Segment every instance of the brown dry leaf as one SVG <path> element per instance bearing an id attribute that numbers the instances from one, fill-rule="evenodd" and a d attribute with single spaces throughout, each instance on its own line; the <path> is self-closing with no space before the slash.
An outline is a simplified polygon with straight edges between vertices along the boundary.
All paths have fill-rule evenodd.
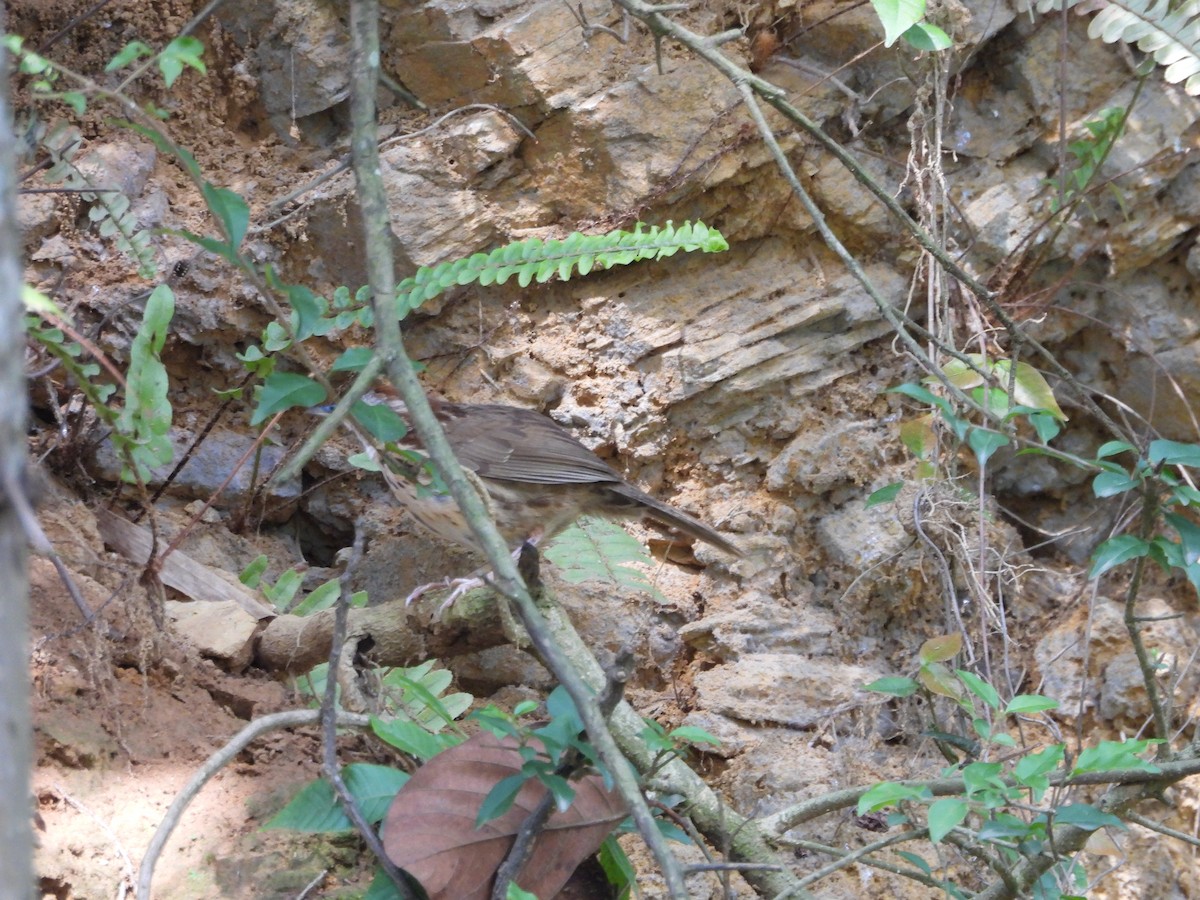
<path id="1" fill-rule="evenodd" d="M 522 823 L 548 792 L 536 779 L 525 783 L 508 812 L 477 829 L 474 822 L 482 802 L 497 782 L 520 771 L 522 763 L 515 739 L 499 739 L 486 731 L 439 755 L 419 769 L 397 793 L 381 829 L 382 844 L 393 862 L 417 878 L 432 899 L 487 900 L 497 869 L 504 860 Z M 578 793 L 567 812 L 553 812 L 544 831 L 537 838 L 533 853 L 516 883 L 541 898 L 553 898 L 581 862 L 596 852 L 605 838 L 627 814 L 618 793 L 606 790 L 600 776 L 592 775 L 571 783 Z"/>

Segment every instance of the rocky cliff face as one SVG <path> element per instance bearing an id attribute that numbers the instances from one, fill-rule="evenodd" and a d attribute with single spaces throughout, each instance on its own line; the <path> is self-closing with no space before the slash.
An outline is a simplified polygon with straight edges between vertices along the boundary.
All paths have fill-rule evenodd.
<path id="1" fill-rule="evenodd" d="M 885 389 L 920 376 L 874 305 L 819 237 L 765 149 L 731 82 L 669 40 L 662 45 L 607 5 L 577 13 L 561 2 L 392 3 L 384 10 L 384 70 L 426 107 L 381 90 L 381 144 L 400 274 L 523 238 L 691 218 L 719 227 L 732 245 L 727 253 L 639 265 L 560 284 L 455 289 L 405 321 L 406 340 L 431 389 L 449 398 L 513 403 L 546 411 L 644 488 L 705 518 L 751 550 L 740 562 L 699 547 L 687 566 L 667 563 L 653 575 L 666 601 L 593 589 L 567 605 L 597 648 L 631 647 L 645 661 L 631 696 L 670 721 L 699 723 L 723 738 L 720 784 L 739 803 L 775 808 L 838 786 L 897 776 L 916 751 L 893 749 L 907 727 L 857 690 L 875 677 L 910 671 L 920 642 L 953 626 L 946 604 L 966 595 L 963 560 L 994 552 L 1005 564 L 988 584 L 1012 639 L 1002 678 L 1071 699 L 1086 728 L 1137 727 L 1139 681 L 1107 600 L 1088 606 L 1080 569 L 1100 533 L 1074 529 L 1108 514 L 1079 472 L 1038 458 L 998 458 L 982 506 L 952 494 L 863 511 L 869 493 L 914 472 L 898 432 L 911 407 Z M 1000 290 L 1003 305 L 1087 384 L 1172 439 L 1198 439 L 1192 399 L 1200 393 L 1200 317 L 1196 317 L 1197 101 L 1154 79 L 1139 87 L 1120 51 L 1086 37 L 1086 22 L 1020 15 L 995 4 L 947 4 L 936 13 L 954 28 L 957 46 L 940 73 L 903 46 L 882 49 L 869 8 L 779 3 L 750 8 L 712 3 L 682 16 L 697 33 L 747 29 L 725 52 L 779 87 L 910 208 L 929 214 L 965 267 Z M 210 73 L 186 75 L 173 92 L 138 84 L 130 93 L 168 109 L 172 138 L 195 154 L 208 179 L 239 192 L 252 206 L 248 255 L 322 294 L 364 282 L 353 178 L 335 168 L 346 156 L 349 40 L 340 3 L 277 1 L 224 6 L 200 26 Z M 227 265 L 162 230 L 152 245 L 179 298 L 166 351 L 180 452 L 215 419 L 217 424 L 159 505 L 170 528 L 216 490 L 251 440 L 244 402 L 223 408 L 214 393 L 240 383 L 243 352 L 270 319 L 261 297 Z M 333 450 L 246 517 L 253 480 L 235 481 L 184 549 L 234 573 L 263 551 L 276 569 L 328 566 L 364 509 L 376 524 L 363 576 L 381 601 L 419 578 L 458 574 L 462 565 L 392 512 L 377 484 L 344 480 L 309 491 L 311 480 L 343 467 Z M 132 265 L 90 230 L 77 197 L 33 193 L 21 199 L 31 281 L 52 292 L 105 351 L 123 359 L 140 314 Z M 779 141 L 830 222 L 885 297 L 914 315 L 931 291 L 917 250 L 859 184 L 808 136 L 772 113 Z M 137 137 L 111 129 L 95 106 L 75 127 L 92 181 L 121 187 L 143 228 L 210 230 L 199 198 L 173 163 Z M 55 376 L 30 382 L 39 423 L 37 448 L 71 493 L 93 502 L 115 490 L 116 469 L 67 384 Z M 1060 134 L 1076 140 L 1104 108 L 1131 105 L 1126 133 L 1103 164 L 1113 186 L 1095 192 L 1061 230 L 1045 226 L 1064 163 Z M 152 2 L 87 18 L 45 53 L 92 74 L 130 38 L 165 42 L 194 11 L 181 1 L 164 21 Z M 479 692 L 546 677 L 518 651 L 490 647 L 448 663 Z M 100 570 L 102 548 L 82 507 L 72 506 L 61 540 L 90 548 L 79 564 L 98 597 L 121 580 Z M 57 32 L 73 8 L 15 3 L 9 27 L 36 42 Z M 1155 626 L 1158 647 L 1187 659 L 1197 621 L 1191 614 Z M 98 876 L 47 846 L 41 863 L 48 878 L 75 885 Z M 1104 438 L 1086 415 L 1071 407 L 1066 447 L 1085 455 Z M 43 731 L 43 778 L 87 778 Z M 994 326 L 951 300 L 948 321 L 963 345 Z M 1174 851 L 1163 844 L 1126 867 L 1151 880 Z M 314 348 L 322 361 L 369 336 L 351 329 Z M 66 643 L 47 644 L 46 671 L 76 670 Z M 1083 654 L 1075 640 L 1084 621 L 1110 637 Z M 923 158 L 920 134 L 938 120 L 943 143 Z M 946 196 L 930 199 L 922 166 L 937 166 Z M 284 446 L 309 426 L 298 415 L 280 425 Z M 1156 584 L 1164 611 L 1190 588 Z M 199 896 L 247 895 L 236 879 Z M 145 823 L 130 824 L 122 839 L 141 847 Z M 953 89 L 944 109 L 934 101 L 939 76 Z M 69 120 L 62 110 L 41 113 L 49 129 Z M 140 738 L 120 753 L 146 754 Z"/>

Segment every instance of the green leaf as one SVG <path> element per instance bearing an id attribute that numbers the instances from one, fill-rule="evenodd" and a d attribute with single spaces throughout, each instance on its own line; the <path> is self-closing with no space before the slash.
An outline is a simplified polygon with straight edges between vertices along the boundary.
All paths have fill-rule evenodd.
<path id="1" fill-rule="evenodd" d="M 917 682 L 910 678 L 902 677 L 883 677 L 864 686 L 864 690 L 886 694 L 898 697 L 906 697 L 915 693 L 918 687 Z"/>
<path id="2" fill-rule="evenodd" d="M 308 832 L 347 832 L 353 830 L 353 825 L 342 811 L 331 785 L 322 779 L 308 784 L 278 813 L 262 826 L 266 829 L 286 829 Z M 358 763 L 346 766 L 342 773 L 346 786 L 371 824 L 381 821 L 397 791 L 409 779 L 407 774 L 390 767 L 372 764 Z"/>
<path id="3" fill-rule="evenodd" d="M 351 347 L 343 352 L 334 362 L 331 367 L 330 372 L 341 372 L 345 371 L 356 372 L 361 371 L 370 361 L 375 353 L 372 347 Z"/>
<path id="4" fill-rule="evenodd" d="M 387 744 L 422 761 L 428 761 L 442 751 L 460 743 L 460 739 L 450 734 L 434 734 L 417 723 L 400 719 L 385 720 L 372 715 L 371 727 L 374 734 Z"/>
<path id="5" fill-rule="evenodd" d="M 1088 803 L 1077 803 L 1060 807 L 1055 810 L 1054 817 L 1055 821 L 1062 824 L 1074 825 L 1088 831 L 1094 831 L 1103 827 L 1115 827 L 1125 831 L 1126 827 L 1118 817 L 1102 811 Z"/>
<path id="6" fill-rule="evenodd" d="M 523 774 L 515 774 L 502 779 L 493 786 L 481 805 L 476 818 L 476 828 L 480 827 L 486 823 L 504 814 L 511 806 L 520 790 L 529 778 Z"/>
<path id="7" fill-rule="evenodd" d="M 274 372 L 264 380 L 259 392 L 258 405 L 254 411 L 250 422 L 252 426 L 260 424 L 278 412 L 295 407 L 307 408 L 321 404 L 326 398 L 325 388 L 307 376 L 294 373 Z"/>
<path id="8" fill-rule="evenodd" d="M 911 800 L 922 800 L 930 796 L 929 788 L 910 786 L 892 782 L 886 782 L 875 785 L 865 792 L 860 798 L 856 808 L 858 816 L 870 812 L 877 811 L 887 806 L 893 806 L 902 801 Z"/>
<path id="9" fill-rule="evenodd" d="M 202 187 L 202 194 L 210 210 L 222 225 L 223 230 L 228 240 L 226 250 L 231 251 L 236 265 L 236 250 L 240 245 L 248 228 L 249 216 L 249 206 L 241 196 L 232 191 L 204 181 Z M 229 258 L 225 251 L 220 254 Z"/>
<path id="10" fill-rule="evenodd" d="M 918 459 L 926 459 L 930 457 L 936 445 L 936 437 L 933 426 L 933 414 L 928 414 L 903 422 L 899 429 L 899 435 L 902 442 L 912 455 Z"/>
<path id="11" fill-rule="evenodd" d="M 1059 406 L 1049 385 L 1042 374 L 1034 367 L 1024 362 L 1017 362 L 1013 389 L 1014 400 L 1020 405 L 1042 410 L 1059 421 L 1066 422 L 1067 418 Z M 1012 369 L 1011 360 L 998 360 L 995 364 L 995 373 L 1001 386 L 1007 388 Z"/>
<path id="12" fill-rule="evenodd" d="M 129 64 L 140 58 L 154 55 L 152 49 L 142 41 L 134 40 L 126 44 L 104 67 L 104 72 L 112 72 Z"/>
<path id="13" fill-rule="evenodd" d="M 268 557 L 264 554 L 257 556 L 250 564 L 248 564 L 239 576 L 239 581 L 246 586 L 252 588 L 257 588 L 261 582 L 262 576 L 267 570 L 269 563 Z"/>
<path id="14" fill-rule="evenodd" d="M 284 327 L 277 321 L 272 321 L 267 324 L 262 337 L 264 349 L 273 354 L 286 349 L 292 344 L 292 338 Z"/>
<path id="15" fill-rule="evenodd" d="M 1034 428 L 1039 438 L 1043 443 L 1047 443 L 1059 434 L 1061 430 L 1060 422 L 1050 414 L 1042 412 L 1028 414 L 1028 420 Z"/>
<path id="16" fill-rule="evenodd" d="M 71 108 L 76 115 L 81 116 L 86 112 L 87 102 L 86 95 L 80 92 L 73 91 L 54 94 L 58 99 Z"/>
<path id="17" fill-rule="evenodd" d="M 265 596 L 280 610 L 286 609 L 292 600 L 302 584 L 303 578 L 295 569 L 289 569 L 282 573 L 273 586 L 264 584 L 259 587 Z"/>
<path id="18" fill-rule="evenodd" d="M 926 388 L 920 385 L 912 383 L 905 383 L 893 388 L 889 389 L 884 393 L 895 393 L 905 395 L 924 403 L 938 408 L 948 417 L 953 417 L 953 409 L 947 400 L 934 394 Z"/>
<path id="19" fill-rule="evenodd" d="M 158 63 L 167 88 L 170 88 L 181 73 L 185 65 L 190 66 L 205 75 L 207 70 L 201 58 L 204 49 L 203 45 L 198 39 L 187 35 L 174 38 L 160 54 Z"/>
<path id="20" fill-rule="evenodd" d="M 1160 771 L 1158 767 L 1140 758 L 1137 754 L 1143 753 L 1151 746 L 1163 743 L 1162 739 L 1143 739 L 1145 740 L 1102 741 L 1095 747 L 1089 747 L 1082 750 L 1071 773 L 1075 775 L 1090 772 L 1122 770 L 1135 770 L 1155 773 Z"/>
<path id="21" fill-rule="evenodd" d="M 374 404 L 360 400 L 351 407 L 352 415 L 370 434 L 384 443 L 398 441 L 408 433 L 408 427 L 403 419 L 387 405 L 382 403 Z"/>
<path id="22" fill-rule="evenodd" d="M 1130 560 L 1148 554 L 1150 545 L 1146 541 L 1131 535 L 1119 535 L 1099 545 L 1093 555 L 1093 564 L 1088 574 L 1088 579 L 1095 579 L 1109 570 Z"/>
<path id="23" fill-rule="evenodd" d="M 1013 776 L 1021 784 L 1035 792 L 1034 802 L 1040 802 L 1042 796 L 1049 787 L 1048 774 L 1062 765 L 1065 755 L 1065 744 L 1056 744 L 1035 753 L 1029 754 L 1018 761 L 1013 770 Z"/>
<path id="24" fill-rule="evenodd" d="M 505 900 L 540 900 L 535 894 L 524 890 L 517 885 L 515 881 L 511 881 L 506 885 Z"/>
<path id="25" fill-rule="evenodd" d="M 890 47 L 915 24 L 923 18 L 925 11 L 925 0 L 872 0 L 872 4 L 884 28 L 885 36 L 884 41 L 885 47 Z"/>
<path id="26" fill-rule="evenodd" d="M 1004 813 L 996 813 L 994 818 L 985 822 L 979 831 L 980 840 L 995 841 L 1013 838 L 1020 840 L 1028 837 L 1033 834 L 1042 834 L 1045 830 L 1045 823 L 1027 823 L 1010 814 Z"/>
<path id="27" fill-rule="evenodd" d="M 990 707 L 994 709 L 999 708 L 1000 703 L 998 694 L 993 686 L 973 673 L 962 669 L 956 669 L 956 674 L 969 690 Z"/>
<path id="28" fill-rule="evenodd" d="M 705 744 L 716 746 L 720 745 L 720 740 L 705 730 L 695 726 L 681 726 L 674 729 L 669 733 L 669 737 L 673 740 L 680 743 Z"/>
<path id="29" fill-rule="evenodd" d="M 1107 471 L 1101 471 L 1093 480 L 1093 492 L 1097 498 L 1104 498 L 1121 494 L 1140 486 L 1140 480 L 1131 477 L 1123 471 L 1119 473 Z"/>
<path id="30" fill-rule="evenodd" d="M 1137 448 L 1133 445 L 1127 442 L 1121 441 L 1110 441 L 1103 444 L 1096 452 L 1096 459 L 1103 459 L 1126 452 L 1136 452 Z"/>
<path id="31" fill-rule="evenodd" d="M 287 284 L 281 286 L 288 299 L 289 304 L 295 313 L 294 328 L 297 340 L 302 341 L 316 334 L 323 333 L 323 327 L 327 322 L 324 317 L 328 310 L 328 302 L 308 288 L 302 285 Z"/>
<path id="32" fill-rule="evenodd" d="M 875 491 L 868 496 L 864 508 L 869 509 L 875 506 L 884 504 L 893 501 L 904 487 L 904 481 L 895 482 Z"/>
<path id="33" fill-rule="evenodd" d="M 968 443 L 974 452 L 981 466 L 986 464 L 989 459 L 997 450 L 1009 444 L 1009 438 L 1002 434 L 978 428 L 972 428 L 968 435 Z"/>
<path id="34" fill-rule="evenodd" d="M 939 662 L 922 663 L 918 675 L 918 681 L 929 691 L 935 694 L 953 699 L 957 701 L 963 698 L 963 690 L 960 684 L 945 665 Z"/>
<path id="35" fill-rule="evenodd" d="M 1148 458 L 1151 464 L 1156 465 L 1163 463 L 1171 465 L 1182 465 L 1194 467 L 1200 467 L 1200 445 L 1166 440 L 1156 440 L 1151 442 L 1148 453 Z"/>
<path id="36" fill-rule="evenodd" d="M 546 547 L 545 557 L 559 567 L 559 573 L 568 583 L 575 584 L 593 580 L 606 581 L 623 587 L 646 592 L 656 597 L 663 597 L 637 565 L 652 565 L 653 561 L 644 548 L 617 524 L 606 520 L 584 517 L 560 534 Z"/>
<path id="37" fill-rule="evenodd" d="M 912 25 L 902 36 L 905 41 L 918 50 L 930 52 L 945 50 L 952 46 L 952 42 L 949 36 L 937 26 L 923 21 Z"/>
<path id="38" fill-rule="evenodd" d="M 941 798 L 930 805 L 927 818 L 930 841 L 935 844 L 939 843 L 951 830 L 961 824 L 966 818 L 969 812 L 969 806 L 966 801 L 955 797 Z"/>
<path id="39" fill-rule="evenodd" d="M 1164 517 L 1169 524 L 1175 529 L 1180 536 L 1183 552 L 1184 565 L 1190 565 L 1200 560 L 1200 527 L 1185 517 L 1177 514 L 1166 513 Z"/>
<path id="40" fill-rule="evenodd" d="M 141 326 L 131 345 L 124 406 L 117 418 L 113 441 L 118 450 L 127 453 L 136 472 L 123 467 L 122 478 L 128 481 L 148 479 L 153 468 L 169 463 L 175 455 L 168 436 L 172 419 L 172 409 L 168 397 L 168 375 L 160 357 L 175 310 L 174 295 L 168 286 L 161 284 L 152 291 L 146 302 Z"/>
<path id="41" fill-rule="evenodd" d="M 928 876 L 932 874 L 932 869 L 927 861 L 918 855 L 907 851 L 897 851 L 897 855 L 907 861 Z"/>
<path id="42" fill-rule="evenodd" d="M 971 800 L 979 795 L 998 794 L 1003 795 L 1008 789 L 1000 777 L 1002 768 L 1000 763 L 974 762 L 963 767 L 962 772 L 963 780 L 966 796 Z"/>
<path id="43" fill-rule="evenodd" d="M 220 257 L 236 267 L 241 267 L 242 262 L 238 255 L 236 247 L 225 241 L 200 235 L 181 229 L 162 229 L 164 234 L 181 237 Z"/>
<path id="44" fill-rule="evenodd" d="M 1027 714 L 1049 710 L 1057 709 L 1059 705 L 1057 700 L 1040 695 L 1017 695 L 1009 702 L 1004 711 L 1005 715 Z"/>
<path id="45" fill-rule="evenodd" d="M 605 874 L 608 881 L 618 896 L 624 900 L 635 883 L 636 879 L 636 871 L 628 857 L 618 842 L 616 834 L 610 834 L 605 839 L 598 854 L 598 860 Z"/>
<path id="46" fill-rule="evenodd" d="M 298 604 L 290 610 L 291 615 L 306 616 L 331 607 L 336 603 L 340 596 L 340 582 L 335 579 L 324 583 L 312 591 Z"/>

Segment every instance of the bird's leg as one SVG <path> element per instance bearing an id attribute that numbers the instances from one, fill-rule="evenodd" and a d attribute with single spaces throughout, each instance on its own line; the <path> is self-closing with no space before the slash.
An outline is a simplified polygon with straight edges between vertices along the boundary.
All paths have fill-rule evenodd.
<path id="1" fill-rule="evenodd" d="M 455 602 L 470 591 L 487 585 L 492 579 L 485 576 L 489 568 L 485 565 L 468 576 L 454 579 L 446 578 L 439 582 L 434 582 L 422 585 L 414 589 L 405 600 L 406 607 L 432 589 L 450 588 L 451 592 L 439 607 L 436 613 L 439 617 Z M 539 529 L 533 533 L 512 552 L 514 562 L 520 563 L 522 554 L 526 547 L 536 548 L 544 536 L 544 531 Z"/>

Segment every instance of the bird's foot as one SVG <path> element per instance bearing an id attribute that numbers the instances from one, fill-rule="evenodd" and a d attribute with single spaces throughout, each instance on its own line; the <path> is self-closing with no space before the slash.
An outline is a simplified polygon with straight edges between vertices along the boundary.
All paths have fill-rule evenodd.
<path id="1" fill-rule="evenodd" d="M 450 593 L 437 610 L 439 616 L 452 604 L 470 591 L 485 586 L 486 582 L 481 577 L 466 577 L 454 579 L 446 578 L 440 581 L 422 585 L 414 589 L 408 596 L 405 601 L 406 606 L 411 604 L 425 594 L 432 590 L 450 589 Z"/>

